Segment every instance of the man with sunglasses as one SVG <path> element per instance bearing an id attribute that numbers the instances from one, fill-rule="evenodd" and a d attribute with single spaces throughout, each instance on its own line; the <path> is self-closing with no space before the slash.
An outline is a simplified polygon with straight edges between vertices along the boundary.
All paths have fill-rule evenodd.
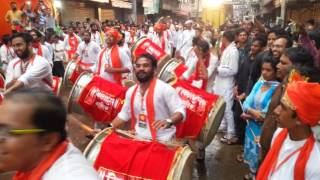
<path id="1" fill-rule="evenodd" d="M 87 180 L 93 180 L 98 178 L 94 170 L 85 159 L 79 150 L 66 140 L 67 135 L 65 130 L 66 116 L 66 112 L 62 100 L 42 90 L 36 89 L 21 89 L 7 95 L 0 108 L 0 173 L 12 171 L 17 171 L 13 179 L 18 180 L 36 180 L 40 179 L 45 180 L 51 180 L 55 179 L 64 180 L 76 179 Z"/>

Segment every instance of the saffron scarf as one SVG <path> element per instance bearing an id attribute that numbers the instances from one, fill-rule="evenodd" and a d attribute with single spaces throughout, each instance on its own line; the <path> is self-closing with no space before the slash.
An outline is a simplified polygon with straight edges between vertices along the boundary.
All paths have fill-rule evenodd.
<path id="1" fill-rule="evenodd" d="M 33 47 L 37 49 L 37 55 L 42 56 L 43 56 L 43 54 L 40 42 L 36 42 L 38 43 L 34 43 L 33 46 Z"/>
<path id="2" fill-rule="evenodd" d="M 66 151 L 68 146 L 68 142 L 66 140 L 58 145 L 57 146 L 53 151 L 42 159 L 38 166 L 29 172 L 19 172 L 19 170 L 13 178 L 13 180 L 40 180 L 42 177 L 51 167 Z"/>
<path id="3" fill-rule="evenodd" d="M 154 100 L 154 96 L 156 83 L 157 79 L 154 78 L 150 83 L 149 89 L 147 94 L 146 103 L 147 117 L 149 126 L 151 131 L 152 139 L 152 140 L 156 140 L 156 129 L 152 126 L 155 119 Z M 136 120 L 135 118 L 134 107 L 134 103 L 136 94 L 138 87 L 138 85 L 137 84 L 132 94 L 130 102 L 131 118 L 131 128 L 134 129 Z"/>
<path id="4" fill-rule="evenodd" d="M 119 49 L 118 45 L 114 45 L 111 50 L 110 57 L 111 55 L 111 64 L 113 68 L 121 68 L 122 66 L 122 65 L 119 53 Z M 105 47 L 101 52 L 100 57 L 99 55 L 98 69 L 97 73 L 100 74 L 101 70 L 102 60 L 104 53 L 105 55 L 106 49 Z M 121 85 L 122 76 L 121 73 L 113 73 L 113 77 L 117 84 Z"/>
<path id="5" fill-rule="evenodd" d="M 267 180 L 272 172 L 274 172 L 277 165 L 279 154 L 283 143 L 288 135 L 288 131 L 287 129 L 283 129 L 276 138 L 273 145 L 272 146 L 265 159 L 259 169 L 257 177 L 257 180 Z M 310 135 L 305 144 L 301 147 L 300 152 L 296 161 L 294 168 L 294 180 L 304 180 L 305 178 L 305 171 L 306 165 L 308 161 L 315 142 L 313 135 Z"/>

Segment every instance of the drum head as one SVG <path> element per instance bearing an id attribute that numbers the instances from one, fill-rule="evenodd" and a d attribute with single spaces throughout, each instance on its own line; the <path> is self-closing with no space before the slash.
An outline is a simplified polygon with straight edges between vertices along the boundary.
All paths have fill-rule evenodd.
<path id="1" fill-rule="evenodd" d="M 139 44 L 146 39 L 148 38 L 146 37 L 142 37 L 138 39 L 131 48 L 131 52 L 133 55 L 133 53 L 136 49 Z"/>
<path id="2" fill-rule="evenodd" d="M 111 134 L 112 130 L 111 128 L 106 128 L 95 136 L 93 140 L 89 143 L 85 149 L 83 155 L 84 153 L 85 158 L 93 165 L 100 151 L 101 147 L 102 144 L 105 138 L 110 134 Z"/>
<path id="3" fill-rule="evenodd" d="M 182 147 L 176 152 L 175 157 L 175 161 L 174 161 L 171 169 L 167 178 L 169 180 L 192 180 L 193 164 L 195 158 L 195 154 L 194 154 L 189 146 L 184 146 L 186 147 Z"/>
<path id="4" fill-rule="evenodd" d="M 92 80 L 93 76 L 92 74 L 82 73 L 77 80 L 72 88 L 72 89 L 69 96 L 67 106 L 68 108 L 68 112 L 71 113 L 85 114 L 81 107 L 80 106 L 77 102 L 81 94 L 84 89 L 89 83 Z"/>
<path id="5" fill-rule="evenodd" d="M 205 125 L 202 129 L 198 138 L 198 140 L 204 144 L 206 146 L 208 146 L 210 144 L 218 130 L 224 115 L 226 104 L 222 97 L 219 97 L 216 102 L 214 106 L 211 110 L 208 116 L 208 119 Z"/>
<path id="6" fill-rule="evenodd" d="M 73 72 L 76 68 L 77 65 L 75 61 L 70 61 L 67 66 L 65 70 L 64 78 L 63 79 L 63 84 L 65 85 L 69 85 L 69 86 L 72 84 L 68 83 L 69 81 L 69 79 Z"/>
<path id="7" fill-rule="evenodd" d="M 178 80 L 174 72 L 175 68 L 180 65 L 181 61 L 176 59 L 172 58 L 164 64 L 161 70 L 159 71 L 158 78 L 165 82 L 169 83 L 170 85 L 170 82 Z"/>

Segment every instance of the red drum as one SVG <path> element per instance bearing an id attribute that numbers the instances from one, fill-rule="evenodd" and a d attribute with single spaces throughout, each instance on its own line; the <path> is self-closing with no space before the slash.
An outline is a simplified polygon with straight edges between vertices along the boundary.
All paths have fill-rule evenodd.
<path id="1" fill-rule="evenodd" d="M 58 96 L 60 93 L 62 82 L 62 78 L 60 77 L 53 76 L 52 91 L 53 89 L 54 94 Z"/>
<path id="2" fill-rule="evenodd" d="M 225 110 L 226 104 L 222 97 L 212 94 L 208 93 L 201 89 L 197 88 L 193 86 L 189 83 L 185 81 L 178 81 L 172 86 L 174 87 L 186 106 L 186 121 L 182 123 L 177 125 L 177 130 L 176 134 L 177 138 L 182 138 L 197 139 L 201 142 L 206 146 L 210 144 L 214 137 L 217 132 L 222 120 Z"/>
<path id="3" fill-rule="evenodd" d="M 87 114 L 91 117 L 96 121 L 103 122 L 109 122 L 114 119 L 121 109 L 124 102 L 125 96 L 126 88 L 116 84 L 108 81 L 100 77 L 89 74 L 82 73 L 74 85 L 71 91 L 68 101 L 68 111 L 71 113 L 76 113 L 84 115 Z"/>
<path id="4" fill-rule="evenodd" d="M 151 54 L 152 55 L 158 60 L 158 64 L 157 73 L 162 69 L 162 65 L 163 67 L 165 63 L 171 59 L 171 56 L 165 53 L 158 45 L 154 43 L 149 39 L 145 37 L 142 37 L 135 43 L 131 49 L 131 50 L 134 62 L 136 58 L 142 54 L 147 53 Z"/>
<path id="5" fill-rule="evenodd" d="M 5 80 L 4 76 L 0 73 L 0 89 L 4 89 L 5 87 Z"/>
<path id="6" fill-rule="evenodd" d="M 183 63 L 183 61 L 178 59 L 172 58 L 166 63 L 160 71 L 158 75 L 158 78 L 170 84 L 174 84 L 178 79 L 187 69 L 187 68 Z"/>
<path id="7" fill-rule="evenodd" d="M 168 143 L 163 144 L 158 142 L 141 140 L 138 139 L 126 131 L 120 131 L 114 132 L 110 129 L 105 129 L 96 136 L 88 145 L 84 152 L 85 157 L 92 163 L 99 173 L 99 179 L 128 179 L 141 180 L 145 179 L 170 180 L 191 180 L 192 178 L 194 155 L 188 146 L 181 146 L 180 144 Z"/>
<path id="8" fill-rule="evenodd" d="M 72 84 L 74 84 L 82 72 L 80 71 L 79 71 L 78 67 L 79 67 L 83 70 L 88 70 L 94 65 L 92 64 L 83 63 L 80 61 L 70 61 L 67 66 L 66 69 L 64 77 L 64 84 L 67 84 L 68 82 Z"/>

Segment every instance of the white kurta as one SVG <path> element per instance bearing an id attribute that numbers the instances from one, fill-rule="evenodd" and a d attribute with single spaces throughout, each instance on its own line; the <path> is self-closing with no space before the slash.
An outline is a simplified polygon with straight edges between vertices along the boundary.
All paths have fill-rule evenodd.
<path id="1" fill-rule="evenodd" d="M 66 55 L 64 49 L 63 41 L 60 41 L 60 39 L 57 43 L 53 43 L 52 45 L 54 52 L 54 61 L 65 61 Z"/>
<path id="2" fill-rule="evenodd" d="M 8 64 L 8 63 L 16 57 L 16 55 L 12 47 L 7 47 L 6 45 L 2 45 L 0 49 L 0 57 L 2 58 L 0 58 L 3 65 L 2 64 L 2 68 L 5 72 Z"/>
<path id="3" fill-rule="evenodd" d="M 79 45 L 76 53 L 78 54 L 81 61 L 81 63 L 90 64 L 95 64 L 98 60 L 98 55 L 100 51 L 101 50 L 99 45 L 95 42 L 93 41 L 90 41 L 87 45 L 84 41 L 79 44 Z"/>
<path id="4" fill-rule="evenodd" d="M 102 56 L 102 61 L 100 64 L 100 71 L 99 76 L 111 82 L 117 83 L 116 82 L 113 77 L 113 74 L 105 71 L 105 67 L 108 66 L 112 67 L 111 54 L 111 49 L 107 49 Z M 119 47 L 119 55 L 121 63 L 123 68 L 127 68 L 132 72 L 133 67 L 132 66 L 131 60 L 127 53 L 124 49 Z M 101 53 L 103 53 L 103 50 L 101 50 L 98 54 L 98 60 L 95 64 L 93 68 L 93 72 L 98 73 L 98 67 L 100 59 Z"/>
<path id="5" fill-rule="evenodd" d="M 93 169 L 92 165 L 86 160 L 79 150 L 75 148 L 72 144 L 68 144 L 67 151 L 54 163 L 47 172 L 43 175 L 42 180 L 69 180 L 73 179 L 82 180 L 98 180 L 98 176 L 97 172 Z"/>
<path id="6" fill-rule="evenodd" d="M 52 55 L 49 50 L 47 46 L 41 44 L 42 56 L 43 57 L 48 61 L 51 66 L 53 66 L 53 62 L 52 59 L 53 59 Z M 36 54 L 38 53 L 38 49 L 37 48 L 33 48 L 34 53 Z"/>
<path id="7" fill-rule="evenodd" d="M 97 43 L 101 48 L 102 45 L 100 36 L 100 32 L 98 31 L 94 32 L 96 33 L 91 32 L 91 41 L 93 41 Z"/>
<path id="8" fill-rule="evenodd" d="M 305 177 L 306 180 L 319 180 L 320 178 L 320 142 L 316 141 L 306 166 Z M 276 171 L 271 175 L 269 177 L 270 180 L 280 180 L 284 179 L 289 180 L 293 180 L 294 174 L 294 167 L 299 154 L 300 153 L 297 153 L 294 155 Z M 290 135 L 288 135 L 282 145 L 280 151 L 276 167 L 278 167 L 279 163 L 283 161 L 286 157 L 301 147 L 305 144 L 306 140 L 296 141 L 291 140 L 289 136 Z M 273 138 L 273 142 L 274 140 L 282 130 L 281 128 L 278 128 L 274 134 Z"/>
<path id="9" fill-rule="evenodd" d="M 52 69 L 49 63 L 43 57 L 36 55 L 33 61 L 28 64 L 26 71 L 23 75 L 21 60 L 18 58 L 16 58 L 9 63 L 6 73 L 6 84 L 11 82 L 13 79 L 17 79 L 17 80 L 22 82 L 26 88 L 43 88 L 43 89 L 51 91 L 51 86 L 48 84 L 52 84 Z"/>
<path id="10" fill-rule="evenodd" d="M 239 53 L 235 43 L 233 41 L 223 52 L 221 58 L 220 63 L 217 69 L 217 74 L 215 78 L 214 85 L 213 90 L 214 88 L 214 93 L 223 97 L 226 102 L 226 108 L 225 112 L 224 117 L 221 124 L 222 127 L 227 127 L 227 130 L 228 134 L 235 134 L 235 130 L 233 113 L 232 109 L 234 97 L 233 93 L 233 89 L 235 82 L 235 76 L 238 71 L 238 69 Z"/>
<path id="11" fill-rule="evenodd" d="M 174 88 L 160 80 L 157 81 L 154 94 L 154 98 L 155 120 L 161 120 L 165 121 L 168 118 L 173 114 L 177 112 L 181 112 L 185 120 L 186 114 L 185 106 L 177 93 Z M 141 109 L 141 97 L 140 88 L 138 87 L 135 98 L 134 103 L 134 111 L 136 122 L 135 128 L 136 132 L 139 137 L 147 139 L 151 139 L 151 133 L 149 125 L 145 128 L 139 126 L 139 114 L 146 114 L 146 101 L 148 90 L 145 93 L 143 99 L 143 109 Z M 131 97 L 136 86 L 136 85 L 128 90 L 126 94 L 125 102 L 120 113 L 117 115 L 121 119 L 127 121 L 131 120 L 131 106 L 130 108 Z M 169 141 L 175 134 L 176 130 L 175 125 L 171 127 L 163 130 L 158 130 L 156 137 L 158 140 L 165 141 Z"/>
<path id="12" fill-rule="evenodd" d="M 163 33 L 164 39 L 164 52 L 165 50 L 166 54 L 171 55 L 172 53 L 172 47 L 170 42 L 167 37 L 166 33 Z M 154 42 L 156 44 L 162 49 L 162 37 L 158 37 L 160 36 L 156 33 L 153 33 L 153 34 L 148 37 L 152 40 L 150 41 Z"/>
<path id="13" fill-rule="evenodd" d="M 183 57 L 187 55 L 184 55 L 184 53 L 188 53 L 188 51 L 192 45 L 192 41 L 195 36 L 195 32 L 192 28 L 191 30 L 184 30 L 180 36 L 178 37 L 177 46 L 177 52 L 178 50 Z"/>

